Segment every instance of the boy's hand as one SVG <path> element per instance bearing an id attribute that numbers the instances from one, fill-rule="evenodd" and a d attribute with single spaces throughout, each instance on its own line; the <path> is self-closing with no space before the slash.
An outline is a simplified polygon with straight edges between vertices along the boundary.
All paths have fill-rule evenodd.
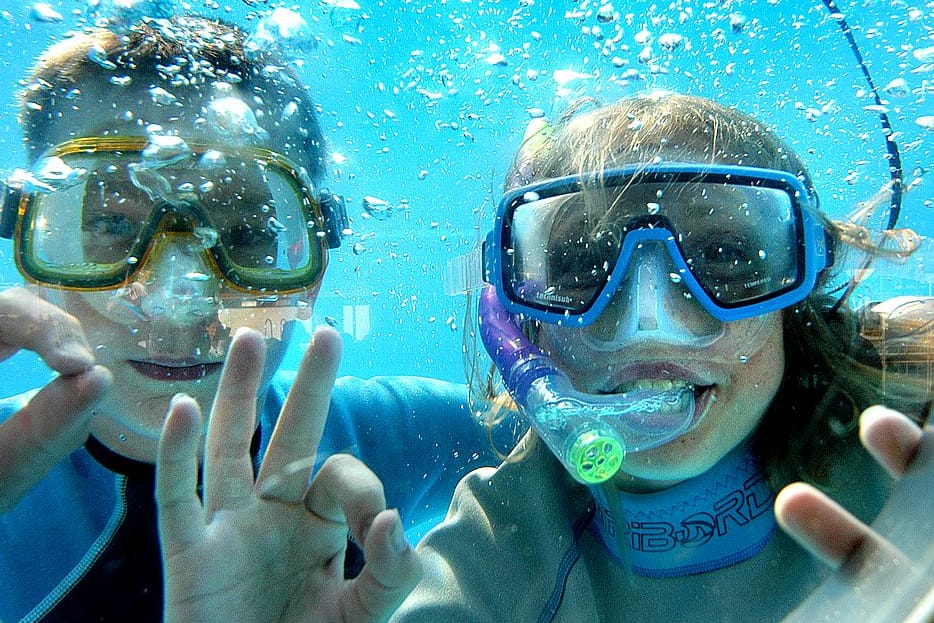
<path id="1" fill-rule="evenodd" d="M 899 483 L 872 526 L 867 526 L 817 489 L 804 483 L 794 483 L 780 491 L 775 504 L 776 518 L 786 532 L 817 557 L 838 571 L 785 621 L 844 620 L 903 621 L 921 600 L 934 600 L 934 439 L 934 429 L 928 426 L 921 428 L 902 414 L 877 405 L 864 411 L 860 419 L 860 438 L 869 452 Z"/>
<path id="2" fill-rule="evenodd" d="M 0 291 L 0 361 L 8 358 L 23 348 L 37 353 L 49 367 L 60 374 L 32 398 L 28 404 L 0 425 L 0 514 L 12 508 L 27 491 L 44 477 L 48 471 L 86 441 L 90 408 L 110 383 L 110 373 L 103 367 L 94 365 L 94 356 L 77 320 L 63 311 L 22 288 Z"/>
<path id="3" fill-rule="evenodd" d="M 308 484 L 322 432 L 340 354 L 340 338 L 330 329 L 315 332 L 280 417 L 256 481 L 248 448 L 255 429 L 257 392 L 263 367 L 264 341 L 255 331 L 241 331 L 233 339 L 209 423 L 204 460 L 203 501 L 196 495 L 198 454 L 202 427 L 197 403 L 185 396 L 174 399 L 161 438 L 157 468 L 157 497 L 165 579 L 165 622 L 199 623 L 338 621 L 385 621 L 415 585 L 421 572 L 420 560 L 406 542 L 398 512 L 386 509 L 381 482 L 362 463 L 348 455 L 332 455 Z M 348 532 L 362 545 L 367 561 L 362 573 L 354 580 L 345 580 L 342 572 Z"/>

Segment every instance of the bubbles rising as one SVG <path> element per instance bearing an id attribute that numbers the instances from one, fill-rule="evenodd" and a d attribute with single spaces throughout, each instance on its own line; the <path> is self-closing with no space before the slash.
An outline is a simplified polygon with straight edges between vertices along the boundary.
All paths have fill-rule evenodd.
<path id="1" fill-rule="evenodd" d="M 150 134 L 148 143 L 142 152 L 142 164 L 145 168 L 154 169 L 162 168 L 186 160 L 192 156 L 192 152 L 189 146 L 181 137 L 173 135 L 160 135 Z"/>
<path id="2" fill-rule="evenodd" d="M 33 4 L 30 10 L 30 14 L 31 18 L 39 22 L 56 23 L 62 22 L 64 18 L 59 12 L 52 8 L 50 4 L 42 2 L 38 2 Z"/>
<path id="3" fill-rule="evenodd" d="M 363 206 L 365 213 L 369 216 L 378 220 L 383 220 L 387 219 L 391 216 L 393 208 L 389 202 L 374 196 L 366 195 L 363 199 Z"/>
<path id="4" fill-rule="evenodd" d="M 231 140 L 237 143 L 252 143 L 261 142 L 268 139 L 269 135 L 265 129 L 261 127 L 252 109 L 240 99 L 232 96 L 218 98 L 211 102 L 207 111 L 207 117 L 208 127 L 220 137 Z"/>
<path id="5" fill-rule="evenodd" d="M 275 52 L 290 58 L 297 57 L 317 47 L 317 38 L 306 21 L 297 12 L 280 7 L 276 9 L 269 15 L 260 20 L 254 33 L 248 37 L 244 45 L 246 57 L 254 60 L 265 53 Z"/>
<path id="6" fill-rule="evenodd" d="M 90 0 L 86 3 L 89 5 L 88 15 L 93 22 L 100 26 L 105 26 L 116 32 L 126 32 L 132 24 L 144 18 L 163 19 L 169 18 L 180 11 L 173 0 Z"/>

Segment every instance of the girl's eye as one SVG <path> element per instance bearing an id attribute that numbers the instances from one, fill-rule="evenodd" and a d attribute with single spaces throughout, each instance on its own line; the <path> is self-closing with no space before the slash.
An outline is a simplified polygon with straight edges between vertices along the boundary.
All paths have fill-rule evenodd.
<path id="1" fill-rule="evenodd" d="M 715 240 L 695 250 L 692 256 L 711 265 L 731 266 L 744 265 L 759 259 L 759 251 L 761 245 L 750 244 L 747 239 L 730 236 L 718 236 Z"/>

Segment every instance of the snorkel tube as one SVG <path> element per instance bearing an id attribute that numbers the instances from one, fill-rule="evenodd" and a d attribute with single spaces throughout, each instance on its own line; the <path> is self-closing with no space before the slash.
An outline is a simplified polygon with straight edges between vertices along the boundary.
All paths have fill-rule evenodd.
<path id="1" fill-rule="evenodd" d="M 640 390 L 610 395 L 585 394 L 576 390 L 567 375 L 558 368 L 553 360 L 526 337 L 516 319 L 501 306 L 494 286 L 486 285 L 481 293 L 479 305 L 479 327 L 481 340 L 501 374 L 507 389 L 532 427 L 575 479 L 587 485 L 599 484 L 613 477 L 623 465 L 626 454 L 660 446 L 683 434 L 692 425 L 694 410 L 694 395 L 690 389 Z"/>

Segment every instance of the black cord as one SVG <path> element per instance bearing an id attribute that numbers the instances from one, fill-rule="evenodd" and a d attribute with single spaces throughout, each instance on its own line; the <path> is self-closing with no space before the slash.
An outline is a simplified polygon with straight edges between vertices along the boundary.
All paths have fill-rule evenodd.
<path id="1" fill-rule="evenodd" d="M 877 89 L 850 28 L 834 0 L 823 0 L 823 3 L 831 13 L 838 24 L 852 51 L 862 72 L 870 87 L 871 92 L 878 107 L 880 121 L 886 141 L 886 145 L 889 156 L 890 173 L 892 181 L 892 192 L 887 229 L 894 229 L 901 211 L 903 170 L 899 150 L 896 142 L 892 136 L 892 127 Z"/>

